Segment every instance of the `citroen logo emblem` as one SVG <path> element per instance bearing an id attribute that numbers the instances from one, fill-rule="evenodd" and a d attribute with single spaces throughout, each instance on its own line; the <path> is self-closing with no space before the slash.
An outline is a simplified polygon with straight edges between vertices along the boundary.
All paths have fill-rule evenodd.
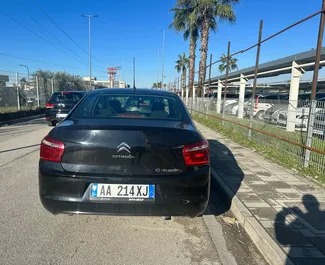
<path id="1" fill-rule="evenodd" d="M 129 153 L 130 153 L 130 146 L 124 142 L 121 143 L 121 144 L 117 146 L 117 150 L 118 148 L 117 152 L 120 152 L 124 150 L 125 151 Z"/>

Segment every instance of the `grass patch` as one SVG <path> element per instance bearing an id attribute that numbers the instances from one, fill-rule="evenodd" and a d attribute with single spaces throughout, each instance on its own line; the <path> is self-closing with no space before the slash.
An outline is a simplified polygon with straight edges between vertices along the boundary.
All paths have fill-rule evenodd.
<path id="1" fill-rule="evenodd" d="M 222 120 L 193 112 L 191 117 L 195 120 L 220 133 L 240 144 L 247 147 L 255 149 L 269 160 L 280 164 L 288 168 L 293 168 L 305 175 L 312 176 L 317 181 L 321 183 L 325 183 L 325 156 L 311 151 L 311 161 L 308 168 L 304 168 L 304 156 L 305 150 L 302 148 L 267 135 L 252 130 L 252 137 L 248 138 L 248 129 L 225 121 L 223 126 Z M 273 125 L 270 125 L 254 121 L 254 127 L 264 131 L 285 137 L 293 141 L 300 142 L 305 137 L 301 137 L 300 133 L 294 132 L 287 132 Z M 325 149 L 325 142 L 320 139 L 313 140 L 313 145 L 318 146 L 314 148 L 319 148 L 320 143 Z M 233 120 L 242 124 L 248 125 L 249 121 L 246 119 L 241 120 L 231 117 L 232 121 Z M 227 120 L 230 117 L 226 117 Z"/>
<path id="2" fill-rule="evenodd" d="M 19 111 L 17 111 L 17 109 L 14 111 L 9 111 L 12 109 L 8 108 L 3 108 L 5 109 L 0 108 L 0 122 L 4 122 L 17 119 L 28 117 L 36 115 L 44 114 L 45 112 L 45 108 L 43 107 L 39 108 L 33 109 L 27 108 L 29 109 L 22 109 Z"/>

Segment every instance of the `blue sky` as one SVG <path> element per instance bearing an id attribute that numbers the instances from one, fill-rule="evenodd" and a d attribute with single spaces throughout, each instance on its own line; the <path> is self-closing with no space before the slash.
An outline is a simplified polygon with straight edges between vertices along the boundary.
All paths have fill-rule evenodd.
<path id="1" fill-rule="evenodd" d="M 127 83 L 132 83 L 132 57 L 136 56 L 136 65 L 137 87 L 150 87 L 157 77 L 157 49 L 162 50 L 162 29 L 166 29 L 165 54 L 165 81 L 174 81 L 177 76 L 174 68 L 177 55 L 183 52 L 188 53 L 188 42 L 184 41 L 181 33 L 177 33 L 167 28 L 172 20 L 172 13 L 168 11 L 174 6 L 176 0 L 77 0 L 58 0 L 54 1 L 44 0 L 36 0 L 40 5 L 58 25 L 62 27 L 67 34 L 87 51 L 88 47 L 88 20 L 80 15 L 87 13 L 98 14 L 98 18 L 92 19 L 92 50 L 94 57 L 100 60 L 93 59 L 93 74 L 99 79 L 107 79 L 106 68 L 118 65 L 122 65 L 121 76 Z M 31 0 L 1 0 L 0 21 L 0 31 L 2 37 L 0 43 L 0 53 L 8 54 L 49 63 L 45 64 L 0 55 L 0 70 L 25 73 L 25 69 L 17 64 L 27 64 L 32 72 L 39 68 L 57 71 L 65 71 L 83 76 L 88 76 L 88 55 L 72 42 L 57 28 L 50 21 Z M 306 0 L 275 0 L 271 1 L 251 0 L 243 0 L 235 8 L 237 19 L 236 25 L 229 25 L 225 23 L 220 23 L 217 33 L 211 33 L 209 51 L 216 58 L 226 51 L 228 40 L 232 43 L 231 51 L 237 51 L 257 42 L 257 35 L 260 19 L 264 19 L 264 38 L 288 25 L 319 10 L 321 6 L 321 0 L 304 1 Z M 318 29 L 319 18 L 317 17 L 287 32 L 264 45 L 261 52 L 261 63 L 315 48 Z M 238 57 L 240 68 L 251 66 L 255 64 L 255 49 Z M 72 50 L 84 59 L 74 59 L 75 55 L 69 51 L 55 40 L 37 24 L 27 16 L 25 10 L 53 35 Z M 66 51 L 69 55 L 62 52 L 36 36 L 6 16 L 4 12 L 61 49 Z M 212 73 L 214 77 L 219 74 L 216 65 Z M 196 69 L 198 68 L 199 52 L 198 49 Z M 308 79 L 311 75 L 306 75 L 304 79 Z M 159 66 L 161 71 L 161 56 Z"/>

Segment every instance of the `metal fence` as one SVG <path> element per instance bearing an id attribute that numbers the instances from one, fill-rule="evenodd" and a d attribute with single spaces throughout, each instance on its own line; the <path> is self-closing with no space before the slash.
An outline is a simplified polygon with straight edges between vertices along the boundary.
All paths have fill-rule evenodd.
<path id="1" fill-rule="evenodd" d="M 34 108 L 45 105 L 48 99 L 41 90 L 39 103 L 38 105 L 36 89 L 32 88 L 27 89 L 21 86 L 18 87 L 13 85 L 11 86 L 0 86 L 0 113 L 13 112 L 19 110 L 24 110 Z"/>
<path id="2" fill-rule="evenodd" d="M 294 167 L 302 167 L 312 169 L 314 173 L 325 174 L 325 100 L 312 101 L 312 102 L 304 100 L 289 103 L 289 100 L 279 100 L 247 99 L 240 102 L 239 99 L 229 98 L 219 101 L 213 98 L 184 98 L 183 100 L 193 116 L 208 122 L 211 127 L 222 130 L 230 136 L 237 138 L 242 141 L 250 141 L 250 145 L 254 146 L 261 151 L 280 161 L 283 160 Z M 253 112 L 254 117 L 253 126 L 250 127 L 249 115 Z M 309 126 L 312 128 L 309 141 L 308 140 L 307 130 Z M 310 108 L 310 104 L 313 104 L 314 111 L 309 116 Z"/>

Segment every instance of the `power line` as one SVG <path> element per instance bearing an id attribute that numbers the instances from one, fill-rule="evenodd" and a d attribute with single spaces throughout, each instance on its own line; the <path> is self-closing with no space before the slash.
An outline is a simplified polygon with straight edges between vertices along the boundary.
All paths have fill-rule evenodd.
<path id="1" fill-rule="evenodd" d="M 48 65 L 57 66 L 62 68 L 66 68 L 80 70 L 85 70 L 81 68 L 75 68 L 67 67 L 57 64 L 50 63 L 36 60 L 22 57 L 8 54 L 4 53 L 0 53 L 0 55 L 1 55 L 5 56 L 19 59 L 24 60 L 30 61 L 38 63 L 46 64 Z"/>
<path id="2" fill-rule="evenodd" d="M 24 28 L 36 36 L 52 46 L 62 52 L 69 56 L 70 56 L 76 60 L 80 61 L 80 60 L 76 58 L 69 54 L 65 51 L 55 45 L 38 34 L 24 25 L 14 18 L 10 16 L 5 12 L 4 13 L 7 17 L 11 19 Z M 82 63 L 84 63 L 83 61 Z"/>
<path id="3" fill-rule="evenodd" d="M 59 43 L 67 49 L 78 57 L 82 59 L 82 60 L 86 60 L 86 59 L 82 57 L 72 50 L 66 45 L 63 43 L 50 32 L 34 18 L 25 10 L 17 3 L 17 6 L 31 19 L 36 23 L 44 30 L 53 38 Z"/>
<path id="4" fill-rule="evenodd" d="M 47 13 L 39 4 L 36 0 L 32 0 L 32 1 L 53 24 L 67 37 L 76 45 L 83 51 L 88 54 L 88 51 L 86 50 L 81 46 L 74 40 L 59 26 Z M 92 56 L 93 58 L 104 65 L 106 64 L 102 62 L 102 61 L 93 56 Z"/>

